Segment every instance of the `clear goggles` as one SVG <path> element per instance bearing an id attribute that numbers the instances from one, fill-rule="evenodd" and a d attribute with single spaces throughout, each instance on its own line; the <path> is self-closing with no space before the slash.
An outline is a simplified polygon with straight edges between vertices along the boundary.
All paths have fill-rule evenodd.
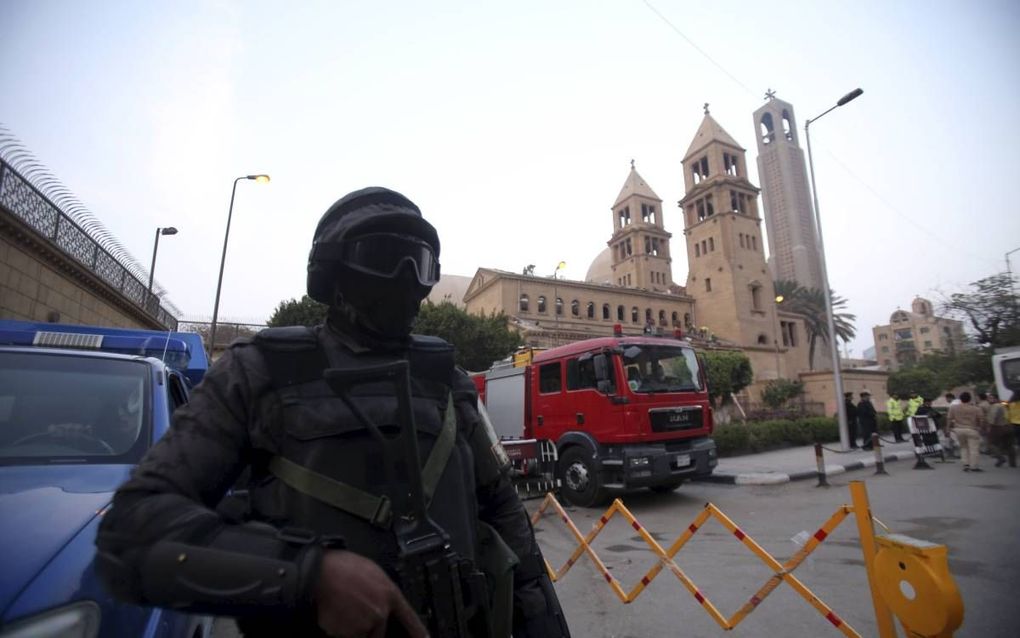
<path id="1" fill-rule="evenodd" d="M 320 256 L 336 258 L 344 262 L 346 266 L 354 270 L 381 277 L 392 278 L 396 276 L 405 263 L 411 263 L 418 281 L 421 285 L 432 286 L 440 280 L 440 266 L 433 249 L 428 243 L 416 237 L 392 233 L 374 233 L 359 236 L 334 245 L 322 244 L 317 247 L 317 252 Z"/>

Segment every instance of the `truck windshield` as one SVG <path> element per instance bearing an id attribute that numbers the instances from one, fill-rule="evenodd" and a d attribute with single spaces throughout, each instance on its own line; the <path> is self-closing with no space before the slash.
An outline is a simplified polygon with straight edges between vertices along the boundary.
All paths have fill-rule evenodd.
<path id="1" fill-rule="evenodd" d="M 668 392 L 701 391 L 702 387 L 699 362 L 693 349 L 676 346 L 656 346 L 631 344 L 624 346 L 622 360 L 628 385 L 633 392 L 641 393 Z"/>
<path id="2" fill-rule="evenodd" d="M 149 369 L 145 364 L 133 361 L 39 353 L 0 352 L 0 464 L 81 463 L 136 463 L 144 452 L 150 437 L 149 400 L 146 381 Z"/>

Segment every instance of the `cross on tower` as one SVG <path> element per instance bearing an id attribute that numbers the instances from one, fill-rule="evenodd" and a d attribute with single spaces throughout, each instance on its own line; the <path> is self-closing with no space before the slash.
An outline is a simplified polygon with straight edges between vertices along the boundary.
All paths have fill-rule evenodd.
<path id="1" fill-rule="evenodd" d="M 703 106 L 705 115 L 709 115 L 710 113 L 709 108 L 709 104 L 707 101 Z"/>
<path id="2" fill-rule="evenodd" d="M 770 88 L 766 91 L 765 95 L 765 99 L 769 101 L 771 101 L 775 99 L 775 91 Z"/>

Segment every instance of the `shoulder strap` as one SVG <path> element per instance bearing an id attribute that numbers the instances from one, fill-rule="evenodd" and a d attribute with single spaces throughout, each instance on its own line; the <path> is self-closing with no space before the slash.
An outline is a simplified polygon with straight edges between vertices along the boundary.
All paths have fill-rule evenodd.
<path id="1" fill-rule="evenodd" d="M 378 496 L 316 472 L 281 456 L 275 456 L 269 463 L 269 471 L 294 490 L 363 519 L 376 526 L 388 529 L 392 521 L 391 501 L 385 496 Z M 427 503 L 430 503 L 452 452 L 456 437 L 456 418 L 452 392 L 448 400 L 442 428 L 422 471 L 423 488 Z"/>

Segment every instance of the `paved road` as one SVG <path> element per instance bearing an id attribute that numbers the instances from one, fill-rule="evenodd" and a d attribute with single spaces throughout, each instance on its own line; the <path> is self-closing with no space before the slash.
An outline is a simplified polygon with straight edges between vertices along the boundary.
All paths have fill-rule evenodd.
<path id="1" fill-rule="evenodd" d="M 949 546 L 950 569 L 964 598 L 965 621 L 957 636 L 990 638 L 1020 635 L 1020 606 L 1016 602 L 1020 576 L 1020 470 L 988 467 L 983 474 L 964 474 L 958 464 L 936 466 L 934 471 L 913 471 L 906 462 L 889 465 L 890 477 L 873 477 L 870 469 L 832 477 L 830 488 L 817 488 L 809 481 L 772 486 L 687 485 L 666 497 L 645 492 L 624 496 L 624 502 L 661 545 L 668 546 L 710 500 L 760 544 L 782 561 L 798 548 L 790 539 L 803 529 L 812 534 L 841 504 L 851 502 L 847 485 L 854 479 L 866 480 L 874 514 L 897 532 Z M 632 604 L 623 605 L 588 560 L 584 558 L 556 585 L 575 637 L 634 638 L 678 636 L 713 637 L 725 634 L 671 573 L 663 571 Z M 772 573 L 721 525 L 710 521 L 678 555 L 677 563 L 726 617 L 731 615 Z M 865 637 L 877 635 L 855 524 L 849 517 L 794 574 Z M 731 633 L 736 636 L 838 636 L 843 635 L 784 583 Z M 593 545 L 616 578 L 629 590 L 655 562 L 637 533 L 622 519 L 613 519 Z M 547 557 L 558 568 L 576 546 L 557 517 L 544 517 L 536 530 Z M 589 530 L 602 512 L 574 508 L 569 513 L 582 532 Z M 232 635 L 221 626 L 216 636 Z M 527 502 L 532 510 L 538 501 Z"/>

